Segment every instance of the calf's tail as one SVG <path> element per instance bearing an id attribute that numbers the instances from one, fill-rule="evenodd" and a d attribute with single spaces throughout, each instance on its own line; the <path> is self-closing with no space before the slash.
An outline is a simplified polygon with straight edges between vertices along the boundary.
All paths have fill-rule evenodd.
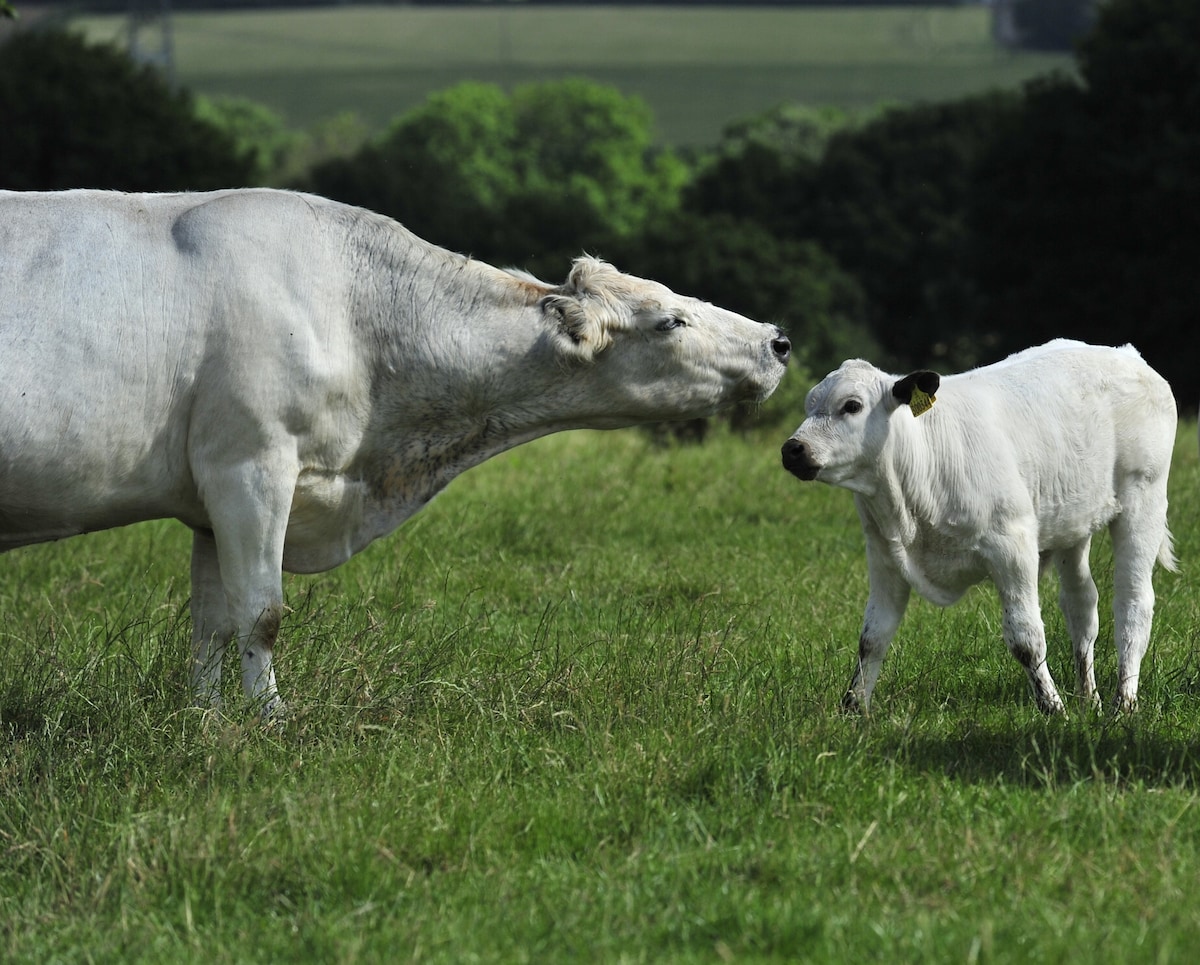
<path id="1" fill-rule="evenodd" d="M 1173 537 L 1169 529 L 1165 529 L 1163 539 L 1158 552 L 1157 560 L 1160 565 L 1169 571 L 1174 572 L 1178 572 L 1177 560 L 1174 553 L 1173 546 Z"/>

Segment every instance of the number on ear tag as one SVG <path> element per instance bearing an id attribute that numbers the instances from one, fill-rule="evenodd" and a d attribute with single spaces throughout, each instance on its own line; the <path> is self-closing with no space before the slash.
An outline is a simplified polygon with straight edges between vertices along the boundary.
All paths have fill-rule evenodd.
<path id="1" fill-rule="evenodd" d="M 923 391 L 918 387 L 914 386 L 909 403 L 910 408 L 914 416 L 919 416 L 928 411 L 936 400 L 936 396 L 928 394 Z"/>

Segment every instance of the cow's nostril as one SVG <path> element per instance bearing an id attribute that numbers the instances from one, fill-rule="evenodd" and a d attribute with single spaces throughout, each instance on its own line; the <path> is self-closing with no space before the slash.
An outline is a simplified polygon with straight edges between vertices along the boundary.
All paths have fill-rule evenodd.
<path id="1" fill-rule="evenodd" d="M 782 362 L 786 363 L 790 357 L 791 349 L 791 344 L 789 338 L 780 331 L 778 335 L 771 341 L 771 346 L 777 358 Z"/>

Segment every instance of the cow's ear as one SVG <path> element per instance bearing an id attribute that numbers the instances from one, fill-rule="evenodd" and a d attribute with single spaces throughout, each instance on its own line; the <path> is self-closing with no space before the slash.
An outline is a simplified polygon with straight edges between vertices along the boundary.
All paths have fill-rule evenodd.
<path id="1" fill-rule="evenodd" d="M 583 359 L 590 359 L 602 347 L 599 343 L 602 330 L 586 303 L 575 297 L 554 294 L 545 296 L 540 302 L 543 312 L 553 325 L 557 342 L 567 354 Z"/>
<path id="2" fill-rule="evenodd" d="M 892 388 L 892 395 L 898 403 L 908 405 L 915 415 L 920 415 L 929 409 L 935 400 L 935 394 L 940 385 L 940 376 L 935 372 L 928 370 L 918 370 L 907 375 L 895 383 Z"/>

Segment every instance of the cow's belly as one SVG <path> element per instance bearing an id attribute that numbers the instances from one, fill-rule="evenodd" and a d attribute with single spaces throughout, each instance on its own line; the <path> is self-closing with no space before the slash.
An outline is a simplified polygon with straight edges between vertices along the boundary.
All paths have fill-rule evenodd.
<path id="1" fill-rule="evenodd" d="M 106 459 L 102 455 L 77 452 L 74 458 L 65 458 L 50 464 L 23 458 L 0 460 L 0 551 L 159 518 L 177 518 L 195 527 L 208 524 L 186 471 L 174 468 L 171 460 L 164 458 L 145 459 L 135 465 Z"/>

